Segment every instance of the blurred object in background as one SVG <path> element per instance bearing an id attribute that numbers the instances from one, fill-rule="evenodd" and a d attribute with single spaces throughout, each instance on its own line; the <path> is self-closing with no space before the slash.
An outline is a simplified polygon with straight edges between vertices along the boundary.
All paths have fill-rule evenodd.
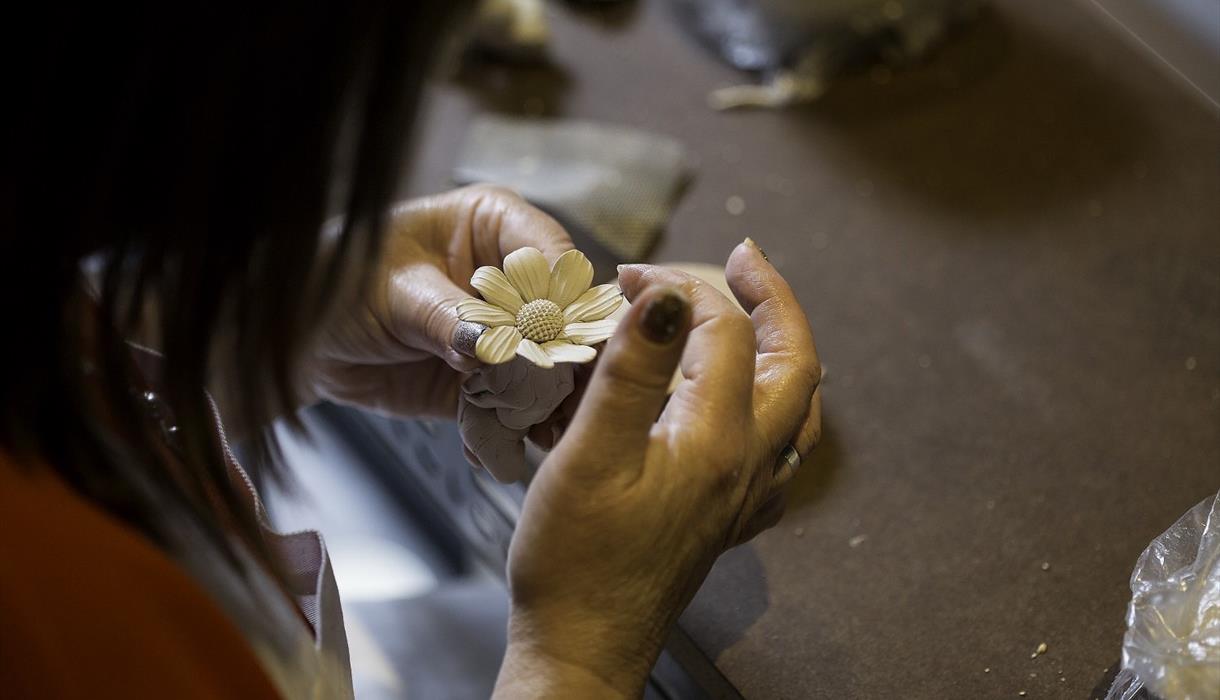
<path id="1" fill-rule="evenodd" d="M 544 60 L 550 33 L 543 0 L 484 0 L 473 22 L 470 40 L 471 48 L 499 59 L 528 62 Z"/>
<path id="2" fill-rule="evenodd" d="M 578 121 L 538 121 L 485 116 L 474 120 L 452 177 L 459 184 L 487 182 L 509 187 L 559 219 L 602 272 L 606 263 L 643 260 L 654 246 L 689 178 L 690 170 L 686 148 L 673 138 L 626 128 Z"/>
<path id="3" fill-rule="evenodd" d="M 947 36 L 950 29 L 975 17 L 982 0 L 673 0 L 680 21 L 699 41 L 736 68 L 761 74 L 762 84 L 726 87 L 709 94 L 709 104 L 718 110 L 745 107 L 779 107 L 813 101 L 822 95 L 835 75 L 848 67 L 880 63 L 897 66 L 921 59 Z"/>
<path id="4" fill-rule="evenodd" d="M 519 62 L 536 62 L 545 60 L 550 31 L 543 0 L 483 0 L 473 23 L 470 41 L 471 48 L 498 59 Z M 623 4 L 623 0 L 571 0 L 573 5 L 597 7 Z"/>

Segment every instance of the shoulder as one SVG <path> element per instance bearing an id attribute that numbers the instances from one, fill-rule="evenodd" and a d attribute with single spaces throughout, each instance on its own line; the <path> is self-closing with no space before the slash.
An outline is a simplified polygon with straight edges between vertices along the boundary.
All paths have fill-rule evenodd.
<path id="1" fill-rule="evenodd" d="M 5 639 L 0 645 L 0 684 L 20 697 L 165 697 L 170 690 L 173 697 L 275 697 L 275 693 L 246 639 L 209 596 L 180 567 L 138 533 L 76 494 L 50 470 L 36 465 L 18 465 L 0 451 L 0 627 Z"/>

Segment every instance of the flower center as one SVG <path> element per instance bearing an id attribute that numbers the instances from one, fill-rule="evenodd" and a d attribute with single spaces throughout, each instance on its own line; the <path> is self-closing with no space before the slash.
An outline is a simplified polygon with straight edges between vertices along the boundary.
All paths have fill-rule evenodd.
<path id="1" fill-rule="evenodd" d="M 557 304 L 547 299 L 537 299 L 522 306 L 516 316 L 516 325 L 523 337 L 538 343 L 548 342 L 558 337 L 563 328 L 563 314 Z"/>

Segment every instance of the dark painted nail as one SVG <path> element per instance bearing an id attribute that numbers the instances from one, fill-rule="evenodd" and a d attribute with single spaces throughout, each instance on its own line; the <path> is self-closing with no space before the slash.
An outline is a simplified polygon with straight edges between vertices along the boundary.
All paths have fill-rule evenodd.
<path id="1" fill-rule="evenodd" d="M 688 303 L 677 291 L 668 290 L 650 300 L 642 315 L 640 323 L 641 330 L 648 339 L 659 344 L 667 344 L 673 341 L 683 329 L 688 315 Z"/>
<path id="2" fill-rule="evenodd" d="M 469 357 L 475 357 L 475 351 L 477 340 L 482 333 L 488 329 L 481 324 L 463 321 L 459 321 L 453 337 L 453 347 L 460 353 Z"/>

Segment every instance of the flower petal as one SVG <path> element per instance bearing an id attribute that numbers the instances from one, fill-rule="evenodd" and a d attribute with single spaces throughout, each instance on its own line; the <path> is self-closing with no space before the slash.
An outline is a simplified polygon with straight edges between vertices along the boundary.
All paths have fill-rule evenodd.
<path id="1" fill-rule="evenodd" d="M 622 302 L 623 298 L 621 292 L 615 284 L 603 284 L 589 289 L 564 309 L 564 315 L 565 323 L 570 323 L 602 320 L 617 309 Z"/>
<path id="2" fill-rule="evenodd" d="M 548 369 L 553 367 L 554 363 L 547 353 L 534 341 L 527 339 L 522 339 L 516 348 L 516 354 L 525 358 L 540 368 Z"/>
<path id="3" fill-rule="evenodd" d="M 574 344 L 565 340 L 555 340 L 542 344 L 541 348 L 554 363 L 586 363 L 596 358 L 597 352 L 594 348 L 584 345 Z"/>
<path id="4" fill-rule="evenodd" d="M 548 298 L 562 309 L 568 306 L 589 288 L 594 275 L 594 268 L 585 255 L 575 249 L 564 252 L 557 260 L 550 272 Z"/>
<path id="5" fill-rule="evenodd" d="M 549 267 L 544 256 L 537 248 L 523 247 L 509 254 L 504 261 L 504 274 L 527 303 L 547 296 L 550 276 Z"/>
<path id="6" fill-rule="evenodd" d="M 608 339 L 613 335 L 618 324 L 618 320 L 608 319 L 595 321 L 571 323 L 564 327 L 563 335 L 570 341 L 581 345 L 594 345 Z"/>
<path id="7" fill-rule="evenodd" d="M 502 364 L 512 360 L 522 339 L 520 332 L 513 326 L 499 326 L 488 330 L 481 334 L 477 340 L 475 352 L 478 359 L 488 364 Z"/>
<path id="8" fill-rule="evenodd" d="M 484 266 L 477 269 L 471 279 L 471 283 L 488 302 L 503 309 L 510 314 L 516 314 L 524 302 L 505 274 L 497 268 L 490 266 Z"/>
<path id="9" fill-rule="evenodd" d="M 471 298 L 460 301 L 457 305 L 457 309 L 460 320 L 477 323 L 491 327 L 495 327 L 515 324 L 515 317 L 500 307 L 478 299 Z"/>

